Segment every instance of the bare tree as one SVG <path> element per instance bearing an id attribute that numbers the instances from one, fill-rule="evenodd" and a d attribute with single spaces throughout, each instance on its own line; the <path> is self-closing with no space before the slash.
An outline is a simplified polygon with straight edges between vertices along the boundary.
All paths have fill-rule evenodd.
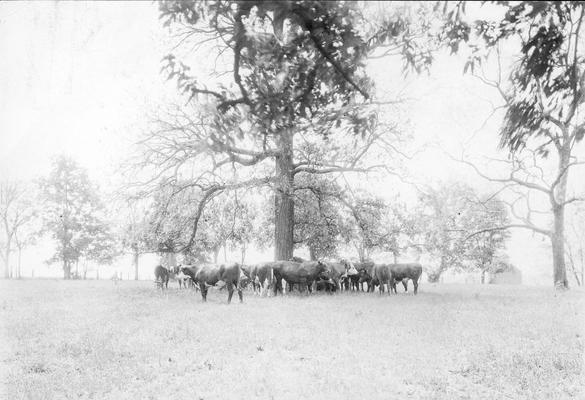
<path id="1" fill-rule="evenodd" d="M 542 228 L 533 223 L 529 217 L 535 212 L 529 209 L 524 216 L 515 216 L 522 222 L 513 226 L 531 229 L 550 238 L 552 247 L 554 285 L 558 288 L 568 288 L 565 261 L 565 207 L 583 198 L 567 194 L 570 171 L 576 166 L 583 163 L 576 158 L 574 148 L 585 137 L 585 123 L 583 111 L 585 96 L 585 60 L 582 43 L 583 37 L 582 27 L 585 17 L 585 6 L 583 2 L 557 2 L 526 2 L 512 3 L 502 2 L 498 5 L 505 11 L 497 20 L 482 19 L 469 22 L 465 14 L 465 2 L 457 2 L 448 13 L 443 34 L 446 44 L 456 53 L 464 42 L 470 45 L 472 53 L 464 68 L 495 89 L 501 96 L 503 103 L 499 108 L 505 111 L 504 121 L 501 131 L 501 147 L 508 149 L 512 155 L 510 176 L 503 178 L 490 177 L 489 180 L 543 194 L 547 197 L 553 222 L 551 227 Z M 546 182 L 544 172 L 541 176 L 521 178 L 519 174 L 528 172 L 519 158 L 525 156 L 521 153 L 527 148 L 531 149 L 538 162 L 531 166 L 541 173 L 540 163 L 552 154 L 556 159 L 553 176 Z M 502 65 L 500 57 L 500 47 L 503 43 L 521 46 L 517 53 L 518 59 L 512 66 L 508 79 L 502 79 Z M 497 75 L 495 79 L 487 77 L 482 69 L 490 54 L 497 55 L 496 63 Z"/>
<path id="2" fill-rule="evenodd" d="M 19 251 L 19 261 L 18 265 L 20 266 L 20 253 L 29 234 L 23 231 L 23 227 L 35 217 L 34 209 L 30 200 L 30 191 L 27 191 L 24 184 L 15 182 L 4 181 L 0 183 L 0 221 L 2 224 L 3 248 L 0 253 L 4 266 L 4 278 L 13 278 L 15 274 L 11 265 L 11 253 L 13 249 L 15 243 Z M 19 267 L 16 271 L 17 278 L 20 274 Z"/>

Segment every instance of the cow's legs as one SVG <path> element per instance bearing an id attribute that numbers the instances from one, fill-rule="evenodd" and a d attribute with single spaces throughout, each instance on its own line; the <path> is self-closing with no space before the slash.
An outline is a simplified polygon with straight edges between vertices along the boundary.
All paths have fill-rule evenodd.
<path id="1" fill-rule="evenodd" d="M 206 298 L 208 289 L 205 285 L 205 282 L 203 282 L 200 284 L 200 288 L 203 301 L 206 302 Z"/>
<path id="2" fill-rule="evenodd" d="M 232 302 L 231 301 L 233 294 L 234 290 L 232 281 L 227 283 L 228 295 L 228 304 Z"/>
<path id="3" fill-rule="evenodd" d="M 418 284 L 418 278 L 414 279 L 413 280 L 414 292 L 415 296 L 417 294 Z"/>
<path id="4" fill-rule="evenodd" d="M 403 279 L 402 282 L 403 285 L 406 293 L 408 290 L 408 284 L 406 279 Z"/>

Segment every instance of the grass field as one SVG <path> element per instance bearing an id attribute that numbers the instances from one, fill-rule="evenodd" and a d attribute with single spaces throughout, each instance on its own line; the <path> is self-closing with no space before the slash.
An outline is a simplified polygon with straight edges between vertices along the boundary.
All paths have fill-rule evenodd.
<path id="1" fill-rule="evenodd" d="M 0 282 L 2 399 L 238 399 L 331 399 L 542 399 L 583 398 L 584 368 L 585 302 L 584 291 L 575 290 L 556 295 L 552 289 L 503 286 L 422 285 L 418 296 L 400 293 L 391 297 L 374 294 L 345 294 L 259 298 L 245 292 L 244 304 L 225 304 L 226 293 L 212 290 L 207 304 L 202 303 L 199 293 L 178 290 L 174 283 L 165 295 L 155 290 L 151 282 L 123 281 L 116 285 L 109 281 L 22 280 Z"/>

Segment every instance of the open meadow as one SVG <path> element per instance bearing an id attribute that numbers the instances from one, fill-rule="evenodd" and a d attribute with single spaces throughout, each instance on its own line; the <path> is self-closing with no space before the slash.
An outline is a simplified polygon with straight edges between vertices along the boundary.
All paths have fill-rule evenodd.
<path id="1" fill-rule="evenodd" d="M 406 398 L 421 399 L 542 399 L 583 398 L 585 314 L 583 290 L 557 294 L 550 288 L 502 286 L 440 285 L 422 283 L 418 297 L 401 292 L 393 296 L 363 293 L 317 294 L 309 297 L 297 294 L 274 298 L 258 298 L 246 290 L 243 303 L 226 304 L 226 293 L 211 289 L 208 304 L 202 303 L 200 295 L 189 290 L 179 291 L 173 281 L 165 295 L 145 281 L 122 281 L 117 285 L 110 281 L 0 280 L 2 398 L 11 399 L 227 399 L 297 399 L 301 398 L 378 399 Z"/>

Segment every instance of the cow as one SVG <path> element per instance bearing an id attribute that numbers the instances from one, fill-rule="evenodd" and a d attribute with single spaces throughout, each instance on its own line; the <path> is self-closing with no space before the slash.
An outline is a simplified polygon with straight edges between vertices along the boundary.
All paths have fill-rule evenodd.
<path id="1" fill-rule="evenodd" d="M 157 286 L 160 286 L 162 290 L 163 289 L 168 289 L 169 273 L 169 272 L 165 267 L 161 265 L 157 265 L 155 268 L 154 272 L 155 276 L 155 281 L 157 282 Z"/>
<path id="2" fill-rule="evenodd" d="M 177 281 L 179 285 L 179 289 L 183 288 L 187 289 L 188 285 L 191 284 L 190 281 L 190 277 L 182 272 L 182 268 L 181 263 L 173 268 L 172 269 L 169 274 L 171 280 L 172 279 L 173 279 Z"/>
<path id="3" fill-rule="evenodd" d="M 184 265 L 180 267 L 180 273 L 186 276 L 191 285 L 197 290 L 200 289 L 198 284 L 195 280 L 195 278 L 199 268 L 197 266 L 193 265 Z"/>
<path id="4" fill-rule="evenodd" d="M 341 290 L 344 286 L 346 282 L 348 282 L 346 271 L 346 267 L 343 263 L 339 262 L 327 262 L 327 266 L 329 270 L 329 274 L 330 278 L 335 286 L 335 289 Z M 346 290 L 348 286 L 347 284 Z"/>
<path id="5" fill-rule="evenodd" d="M 272 267 L 273 267 L 272 262 L 267 262 L 250 267 L 250 279 L 252 283 L 255 295 L 257 293 L 262 296 L 264 293 L 268 293 L 274 284 L 274 277 Z"/>
<path id="6" fill-rule="evenodd" d="M 367 292 L 373 292 L 375 288 L 379 283 L 376 277 L 372 276 L 374 267 L 373 263 L 371 269 L 367 269 L 365 268 L 359 269 L 359 280 L 358 282 L 361 287 L 365 282 L 367 285 Z"/>
<path id="7" fill-rule="evenodd" d="M 241 281 L 243 275 L 240 264 L 223 265 L 209 264 L 200 265 L 195 268 L 183 268 L 182 271 L 192 278 L 193 282 L 199 286 L 204 303 L 207 299 L 207 294 L 209 286 L 216 286 L 218 283 L 220 288 L 226 286 L 228 290 L 228 304 L 230 303 L 234 292 L 234 286 L 238 293 L 240 302 L 243 302 L 243 297 Z"/>
<path id="8" fill-rule="evenodd" d="M 418 286 L 418 282 L 420 277 L 422 273 L 422 268 L 421 264 L 415 263 L 406 263 L 402 264 L 390 264 L 389 267 L 392 277 L 391 282 L 392 286 L 391 287 L 395 294 L 396 292 L 396 282 L 401 280 L 406 292 L 407 290 L 407 280 L 410 279 L 412 280 L 414 288 L 414 294 L 417 295 Z"/>
<path id="9" fill-rule="evenodd" d="M 347 260 L 340 260 L 340 263 L 345 266 L 345 276 L 343 280 L 346 290 L 348 289 L 358 291 L 359 289 L 359 272 L 354 265 L 354 264 Z"/>
<path id="10" fill-rule="evenodd" d="M 308 293 L 312 293 L 312 283 L 320 279 L 329 280 L 329 269 L 326 264 L 320 261 L 308 261 L 301 263 L 293 261 L 277 261 L 273 263 L 273 272 L 276 283 L 274 286 L 274 294 L 276 295 L 279 290 L 282 295 L 282 287 L 281 283 L 283 278 L 288 284 L 298 284 L 302 287 L 306 285 Z"/>
<path id="11" fill-rule="evenodd" d="M 373 270 L 373 277 L 378 281 L 379 285 L 379 293 L 382 294 L 385 289 L 384 285 L 387 284 L 388 289 L 388 293 L 391 294 L 392 282 L 392 274 L 389 265 L 385 264 L 375 264 Z"/>
<path id="12" fill-rule="evenodd" d="M 316 281 L 315 290 L 318 291 L 324 291 L 329 293 L 333 293 L 337 291 L 338 287 L 336 283 L 331 279 L 327 280 L 323 279 L 319 279 L 321 280 Z"/>

